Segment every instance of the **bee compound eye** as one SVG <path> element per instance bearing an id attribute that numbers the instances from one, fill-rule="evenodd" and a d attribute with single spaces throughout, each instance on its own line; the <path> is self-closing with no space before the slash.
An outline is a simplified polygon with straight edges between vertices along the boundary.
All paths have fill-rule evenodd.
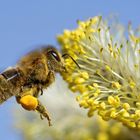
<path id="1" fill-rule="evenodd" d="M 60 62 L 60 58 L 56 52 L 54 51 L 50 51 L 50 54 L 59 62 Z"/>

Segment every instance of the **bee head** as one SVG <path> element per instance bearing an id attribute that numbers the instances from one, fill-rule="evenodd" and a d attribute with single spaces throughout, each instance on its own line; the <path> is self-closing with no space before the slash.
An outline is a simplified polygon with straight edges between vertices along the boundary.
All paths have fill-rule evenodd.
<path id="1" fill-rule="evenodd" d="M 57 49 L 52 46 L 48 46 L 44 48 L 43 49 L 43 53 L 45 53 L 46 58 L 48 66 L 49 69 L 54 71 L 57 72 L 61 72 L 66 71 L 64 64 L 64 61 L 61 55 L 57 50 Z"/>

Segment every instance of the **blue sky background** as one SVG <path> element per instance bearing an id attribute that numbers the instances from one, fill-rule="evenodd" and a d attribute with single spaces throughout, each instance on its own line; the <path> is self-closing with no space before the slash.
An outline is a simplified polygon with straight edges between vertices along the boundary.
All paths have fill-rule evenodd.
<path id="1" fill-rule="evenodd" d="M 76 19 L 85 20 L 88 18 L 98 15 L 102 15 L 104 19 L 111 14 L 117 14 L 121 23 L 126 25 L 130 20 L 135 28 L 140 24 L 140 1 L 138 0 L 84 0 L 69 0 L 71 1 L 63 0 L 19 0 L 0 0 L 0 72 L 6 68 L 15 64 L 19 58 L 34 48 L 36 48 L 41 45 L 46 44 L 52 44 L 58 46 L 56 39 L 56 35 L 63 32 L 64 29 L 72 29 L 76 27 Z M 5 140 L 20 140 L 21 138 L 19 134 L 13 129 L 12 106 L 16 105 L 14 98 L 13 98 L 0 106 L 0 139 Z"/>

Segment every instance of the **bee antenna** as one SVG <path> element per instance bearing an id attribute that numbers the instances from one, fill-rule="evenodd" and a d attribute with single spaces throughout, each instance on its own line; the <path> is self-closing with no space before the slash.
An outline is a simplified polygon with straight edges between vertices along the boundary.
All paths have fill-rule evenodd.
<path id="1" fill-rule="evenodd" d="M 66 57 L 66 56 L 70 57 L 75 64 L 76 64 L 79 69 L 80 69 L 80 67 L 77 62 L 73 59 L 73 57 L 66 53 L 62 55 L 62 57 Z"/>

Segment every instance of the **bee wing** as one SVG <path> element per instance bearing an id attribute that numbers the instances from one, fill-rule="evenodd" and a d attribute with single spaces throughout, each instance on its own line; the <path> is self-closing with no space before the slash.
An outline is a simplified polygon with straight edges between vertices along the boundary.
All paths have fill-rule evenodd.
<path id="1" fill-rule="evenodd" d="M 9 81 L 19 76 L 20 76 L 20 74 L 17 68 L 8 67 L 10 68 L 7 69 L 3 72 L 0 74 L 8 81 Z"/>

